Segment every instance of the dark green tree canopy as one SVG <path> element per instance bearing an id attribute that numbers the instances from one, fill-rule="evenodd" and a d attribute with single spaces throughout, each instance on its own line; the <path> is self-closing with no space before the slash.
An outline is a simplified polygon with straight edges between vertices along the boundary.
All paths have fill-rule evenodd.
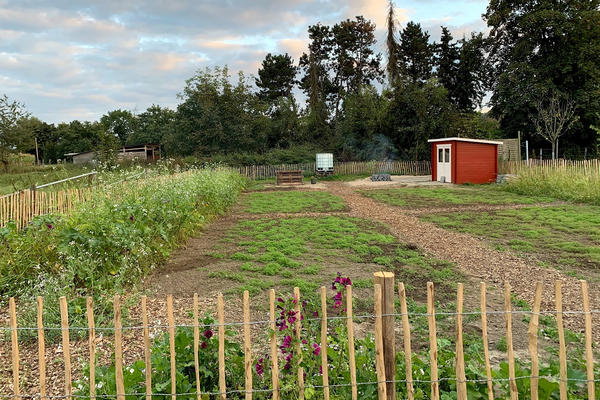
<path id="1" fill-rule="evenodd" d="M 268 53 L 262 63 L 262 67 L 258 71 L 258 76 L 255 80 L 257 85 L 260 90 L 258 94 L 259 98 L 270 103 L 276 102 L 279 97 L 287 97 L 291 96 L 292 90 L 296 83 L 296 76 L 298 68 L 294 65 L 294 61 L 287 53 L 284 55 L 274 55 Z"/>
<path id="2" fill-rule="evenodd" d="M 422 31 L 420 24 L 409 21 L 400 34 L 399 53 L 400 67 L 404 78 L 410 83 L 417 83 L 422 84 L 431 77 L 433 64 L 433 45 L 429 43 L 429 34 Z"/>

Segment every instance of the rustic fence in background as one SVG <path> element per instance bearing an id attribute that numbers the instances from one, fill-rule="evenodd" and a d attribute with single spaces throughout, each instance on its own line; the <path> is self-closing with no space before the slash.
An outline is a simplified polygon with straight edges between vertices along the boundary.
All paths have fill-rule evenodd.
<path id="1" fill-rule="evenodd" d="M 528 159 L 530 160 L 512 161 L 498 161 L 498 174 L 517 174 L 526 169 L 530 169 L 542 172 L 547 172 L 553 170 L 571 171 L 588 173 L 594 176 L 600 176 L 600 163 L 598 159 L 584 160 L 580 160 L 576 161 L 560 159 L 550 160 Z"/>
<path id="2" fill-rule="evenodd" d="M 334 163 L 334 174 L 340 175 L 365 174 L 388 173 L 398 175 L 431 175 L 431 163 L 428 161 L 371 161 L 369 162 L 338 162 Z M 275 178 L 279 170 L 303 170 L 306 175 L 316 175 L 316 170 L 315 163 L 304 163 L 302 164 L 283 164 L 277 165 L 247 166 L 237 168 L 242 175 L 255 179 L 262 179 Z"/>
<path id="3" fill-rule="evenodd" d="M 329 399 L 330 392 L 343 387 L 350 392 L 353 400 L 358 398 L 357 388 L 367 384 L 376 389 L 379 399 L 394 399 L 398 388 L 411 400 L 415 398 L 415 384 L 434 400 L 440 400 L 440 382 L 449 381 L 456 384 L 457 399 L 467 400 L 467 382 L 487 393 L 489 399 L 499 396 L 514 399 L 518 397 L 517 379 L 530 379 L 530 399 L 538 399 L 538 382 L 543 378 L 560 384 L 560 399 L 567 399 L 567 383 L 578 383 L 579 398 L 595 399 L 596 383 L 592 345 L 592 314 L 599 314 L 599 310 L 590 310 L 587 281 L 581 281 L 583 304 L 582 311 L 563 312 L 561 282 L 557 280 L 554 288 L 555 310 L 541 311 L 542 283 L 536 285 L 532 311 L 511 311 L 511 288 L 507 282 L 504 287 L 504 311 L 487 312 L 486 283 L 480 285 L 480 309 L 474 312 L 463 312 L 463 285 L 458 283 L 456 313 L 436 313 L 434 306 L 434 283 L 427 283 L 427 314 L 408 313 L 405 286 L 401 283 L 395 286 L 393 273 L 375 273 L 374 298 L 374 313 L 370 315 L 353 315 L 352 286 L 347 286 L 345 300 L 347 308 L 346 315 L 328 318 L 327 295 L 324 287 L 320 289 L 321 307 L 317 317 L 296 318 L 292 325 L 295 337 L 299 340 L 308 318 L 320 325 L 320 351 L 321 375 L 305 377 L 302 369 L 297 364 L 287 367 L 293 369 L 295 382 L 293 388 L 300 399 L 305 398 L 306 378 L 312 381 L 311 390 L 319 390 L 318 398 Z M 200 366 L 198 355 L 201 339 L 198 296 L 193 295 L 193 325 L 175 325 L 172 296 L 167 297 L 167 325 L 159 326 L 168 332 L 170 347 L 162 359 L 169 358 L 171 382 L 175 382 L 176 367 L 175 332 L 183 326 L 194 330 L 193 347 L 194 359 L 189 368 L 189 388 L 187 393 L 177 393 L 176 385 L 165 385 L 162 393 L 152 393 L 153 377 L 150 328 L 157 328 L 149 324 L 145 295 L 141 300 L 142 327 L 122 327 L 120 298 L 116 296 L 114 300 L 114 328 L 101 328 L 105 338 L 114 332 L 114 382 L 116 395 L 98 395 L 95 375 L 96 357 L 96 331 L 100 329 L 95 327 L 92 298 L 87 298 L 88 341 L 89 393 L 75 395 L 72 384 L 74 371 L 70 351 L 70 332 L 67 302 L 63 296 L 60 301 L 61 327 L 62 347 L 61 353 L 65 384 L 64 393 L 47 393 L 45 332 L 50 328 L 43 325 L 43 298 L 37 300 L 37 327 L 17 327 L 17 310 L 14 298 L 9 301 L 10 327 L 4 329 L 10 341 L 12 364 L 12 378 L 11 393 L 0 393 L 0 398 L 16 400 L 28 396 L 47 398 L 108 398 L 125 399 L 134 394 L 125 392 L 123 369 L 123 331 L 128 328 L 142 342 L 145 383 L 145 393 L 134 393 L 140 398 L 150 399 L 155 395 L 201 399 L 209 395 L 223 399 L 234 396 L 252 399 L 253 394 L 266 393 L 278 400 L 285 389 L 280 386 L 281 373 L 279 348 L 284 339 L 276 327 L 276 307 L 275 290 L 270 290 L 269 321 L 251 321 L 248 291 L 243 294 L 243 322 L 225 322 L 223 296 L 219 294 L 217 305 L 218 322 L 212 325 L 218 332 L 218 370 L 210 371 L 218 380 L 218 390 L 207 393 L 200 391 Z M 567 376 L 567 358 L 563 318 L 566 313 L 570 315 L 578 314 L 584 319 L 586 379 Z M 554 315 L 558 332 L 560 373 L 555 376 L 539 376 L 538 327 L 541 314 Z M 374 322 L 375 359 L 361 362 L 376 366 L 376 380 L 369 382 L 357 382 L 353 321 L 362 319 Z M 466 379 L 463 349 L 463 316 L 480 317 L 485 369 L 477 379 Z M 509 376 L 506 380 L 493 378 L 488 345 L 488 315 L 503 316 L 505 322 L 506 354 Z M 335 372 L 328 359 L 328 325 L 333 320 L 341 320 L 347 331 L 347 342 L 340 347 L 347 355 L 348 364 L 343 366 L 350 372 L 345 382 L 330 386 L 329 373 Z M 240 339 L 243 344 L 245 385 L 226 387 L 226 363 L 231 361 L 225 351 L 225 329 L 232 326 L 243 328 Z M 253 356 L 250 327 L 265 323 L 270 343 L 253 343 L 264 349 L 270 349 L 270 359 L 265 360 L 264 373 L 272 379 L 272 386 L 267 388 L 252 382 Z M 513 315 L 529 314 L 528 346 L 531 364 L 531 374 L 524 376 L 522 369 L 517 377 L 512 322 Z M 436 327 L 436 317 L 444 316 L 455 319 L 455 351 L 454 371 L 449 373 L 448 364 L 438 370 L 438 331 Z M 429 334 L 429 343 L 416 343 L 416 348 L 429 348 L 428 359 L 423 362 L 430 367 L 430 379 L 419 380 L 420 375 L 414 371 L 411 338 L 412 318 L 427 318 Z M 38 332 L 38 365 L 28 364 L 26 368 L 21 369 L 19 353 L 20 345 L 18 337 L 21 329 Z M 405 368 L 396 374 L 396 336 L 402 339 L 404 352 L 403 356 Z M 32 376 L 22 377 L 25 370 L 30 374 L 39 373 L 39 386 L 21 388 L 22 382 L 33 382 Z M 300 314 L 300 291 L 294 288 L 295 316 Z M 508 382 L 508 393 L 499 393 L 501 381 Z M 396 316 L 400 319 L 401 333 L 395 333 Z M 294 349 L 301 355 L 300 340 L 296 341 Z M 398 314 L 393 303 L 399 300 L 401 310 Z"/>

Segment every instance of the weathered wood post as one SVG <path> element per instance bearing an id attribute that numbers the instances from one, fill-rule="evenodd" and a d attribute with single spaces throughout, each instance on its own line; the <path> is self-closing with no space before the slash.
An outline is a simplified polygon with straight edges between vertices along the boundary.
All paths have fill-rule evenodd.
<path id="1" fill-rule="evenodd" d="M 394 296 L 395 292 L 394 279 L 394 273 L 381 271 L 374 273 L 374 283 L 381 285 L 382 295 L 382 322 L 385 375 L 387 379 L 386 388 L 387 400 L 396 400 L 396 386 L 395 382 L 390 382 L 395 380 L 396 373 L 395 352 L 395 319 Z"/>

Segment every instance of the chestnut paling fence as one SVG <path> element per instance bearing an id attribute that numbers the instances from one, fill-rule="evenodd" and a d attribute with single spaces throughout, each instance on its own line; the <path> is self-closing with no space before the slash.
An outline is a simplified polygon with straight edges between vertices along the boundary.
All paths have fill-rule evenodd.
<path id="1" fill-rule="evenodd" d="M 511 310 L 511 288 L 507 281 L 504 287 L 504 311 L 486 312 L 486 284 L 481 282 L 480 292 L 481 296 L 480 311 L 465 313 L 463 309 L 463 285 L 458 283 L 456 313 L 444 313 L 455 318 L 455 353 L 454 372 L 447 376 L 440 374 L 438 367 L 438 333 L 434 303 L 434 283 L 427 284 L 427 314 L 408 313 L 406 292 L 402 282 L 395 287 L 393 273 L 375 273 L 374 298 L 374 312 L 370 315 L 354 315 L 352 304 L 352 285 L 346 288 L 346 314 L 341 317 L 328 317 L 326 291 L 323 286 L 320 291 L 321 305 L 319 316 L 322 373 L 317 384 L 311 383 L 311 395 L 305 396 L 308 389 L 302 369 L 296 363 L 294 374 L 296 395 L 301 399 L 315 396 L 330 399 L 330 391 L 346 385 L 352 399 L 358 399 L 358 388 L 367 385 L 375 387 L 379 399 L 395 399 L 397 389 L 401 389 L 409 400 L 415 397 L 414 385 L 426 383 L 429 393 L 424 393 L 434 400 L 440 399 L 440 382 L 454 381 L 458 399 L 467 400 L 467 382 L 479 386 L 491 400 L 496 396 L 518 398 L 517 379 L 530 379 L 530 399 L 538 399 L 539 368 L 538 335 L 539 316 L 544 314 L 553 315 L 556 320 L 559 342 L 560 375 L 553 377 L 544 376 L 559 382 L 561 399 L 567 399 L 567 384 L 575 381 L 579 386 L 580 398 L 596 399 L 595 385 L 599 380 L 595 378 L 592 336 L 592 314 L 599 314 L 599 310 L 590 310 L 587 281 L 581 281 L 583 302 L 581 311 L 563 311 L 561 281 L 556 281 L 554 289 L 555 310 L 541 312 L 542 284 L 537 282 L 532 310 L 527 312 L 530 316 L 528 343 L 532 374 L 516 376 L 512 321 L 514 314 L 521 316 L 524 312 Z M 219 379 L 218 390 L 208 393 L 200 391 L 200 366 L 198 355 L 201 338 L 198 298 L 195 294 L 193 300 L 193 325 L 175 325 L 172 295 L 167 297 L 168 326 L 169 346 L 171 382 L 176 382 L 175 332 L 183 327 L 194 328 L 193 348 L 194 356 L 195 385 L 186 393 L 178 393 L 174 384 L 170 393 L 153 393 L 150 328 L 145 295 L 141 300 L 142 326 L 135 327 L 144 348 L 145 376 L 145 393 L 126 393 L 123 372 L 123 331 L 128 328 L 122 326 L 120 297 L 114 297 L 114 353 L 116 395 L 97 395 L 102 398 L 131 399 L 133 395 L 150 400 L 157 395 L 175 400 L 180 396 L 202 399 L 207 397 L 225 399 L 229 397 L 252 399 L 253 395 L 268 393 L 274 399 L 282 398 L 280 361 L 278 350 L 283 339 L 276 328 L 276 306 L 275 291 L 271 289 L 269 303 L 270 321 L 251 321 L 248 291 L 243 293 L 243 322 L 225 322 L 223 296 L 219 294 L 217 305 L 218 322 L 210 327 L 218 331 L 218 371 L 211 371 Z M 39 371 L 39 391 L 31 394 L 31 388 L 22 391 L 18 333 L 22 329 L 17 324 L 17 310 L 13 297 L 9 302 L 10 327 L 6 329 L 11 342 L 12 372 L 12 393 L 0 393 L 0 397 L 11 399 L 34 396 L 42 398 L 96 398 L 96 331 L 92 299 L 87 299 L 89 383 L 89 394 L 73 394 L 73 365 L 70 353 L 70 332 L 67 301 L 63 296 L 60 300 L 61 325 L 64 371 L 64 394 L 47 394 L 45 331 L 42 318 L 43 298 L 37 300 L 38 316 L 36 329 L 38 336 L 38 366 L 29 365 L 29 371 Z M 563 314 L 578 314 L 584 319 L 586 379 L 576 379 L 567 376 L 567 355 L 563 322 Z M 353 321 L 362 319 L 374 321 L 375 358 L 369 363 L 376 366 L 376 380 L 369 382 L 357 382 Z M 485 371 L 478 379 L 466 380 L 463 344 L 463 317 L 474 314 L 480 319 L 484 351 Z M 329 385 L 329 374 L 333 371 L 328 365 L 328 329 L 334 319 L 343 320 L 347 330 L 347 359 L 350 378 L 346 384 Z M 509 378 L 500 380 L 493 378 L 491 371 L 487 316 L 501 314 L 505 322 L 506 350 Z M 236 388 L 226 386 L 226 366 L 228 359 L 225 350 L 225 329 L 232 326 L 243 327 L 244 376 L 245 386 Z M 425 381 L 416 379 L 412 369 L 411 323 L 415 317 L 427 318 L 429 330 L 429 343 L 421 343 L 422 347 L 429 347 L 430 379 Z M 253 346 L 261 345 L 270 350 L 270 365 L 265 365 L 264 373 L 270 375 L 272 386 L 265 388 L 253 381 Z M 269 333 L 269 343 L 251 342 L 250 326 L 265 323 L 265 333 Z M 405 369 L 396 374 L 395 336 L 401 338 L 404 351 Z M 299 340 L 306 320 L 297 317 L 293 323 L 294 334 Z M 294 292 L 296 316 L 300 313 L 301 292 L 295 287 Z M 498 383 L 502 380 L 509 383 L 509 393 L 500 393 Z M 396 316 L 401 319 L 402 333 L 395 335 Z M 297 340 L 294 351 L 302 354 L 301 343 Z M 399 299 L 400 314 L 394 308 L 395 299 Z"/>

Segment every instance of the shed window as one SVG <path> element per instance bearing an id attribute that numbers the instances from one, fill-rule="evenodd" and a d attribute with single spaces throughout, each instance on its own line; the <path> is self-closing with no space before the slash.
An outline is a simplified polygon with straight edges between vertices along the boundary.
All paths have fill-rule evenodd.
<path id="1" fill-rule="evenodd" d="M 449 148 L 445 148 L 444 151 L 445 155 L 445 159 L 444 162 L 449 163 L 450 161 L 450 150 Z"/>
<path id="2" fill-rule="evenodd" d="M 444 161 L 443 158 L 443 149 L 439 148 L 441 149 L 438 149 L 438 162 L 442 162 Z"/>

